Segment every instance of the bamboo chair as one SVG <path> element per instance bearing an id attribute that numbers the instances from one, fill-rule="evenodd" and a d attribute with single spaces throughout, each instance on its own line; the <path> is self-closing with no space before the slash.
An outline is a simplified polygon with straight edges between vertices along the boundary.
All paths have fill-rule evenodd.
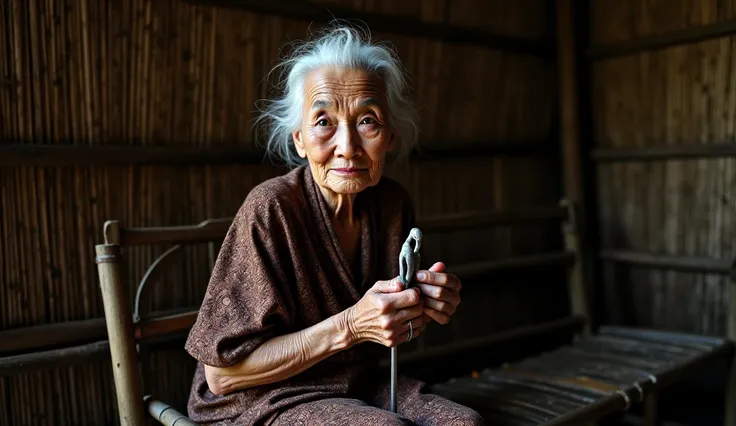
<path id="1" fill-rule="evenodd" d="M 503 368 L 486 369 L 478 375 L 461 376 L 433 385 L 434 392 L 475 408 L 495 424 L 589 425 L 645 401 L 647 426 L 656 424 L 657 392 L 682 378 L 693 375 L 710 362 L 734 359 L 734 344 L 731 340 L 649 330 L 642 330 L 619 327 L 603 327 L 593 333 L 587 320 L 589 312 L 582 271 L 574 204 L 564 203 L 560 206 L 523 212 L 467 213 L 424 220 L 419 224 L 425 234 L 550 220 L 563 224 L 564 251 L 456 266 L 452 271 L 464 279 L 511 269 L 557 266 L 569 270 L 569 294 L 572 310 L 570 317 L 499 333 L 457 346 L 452 344 L 418 353 L 401 352 L 399 363 L 404 364 L 465 350 L 503 344 L 520 338 L 533 339 L 556 333 L 581 331 L 575 341 L 540 355 L 529 356 Z M 216 242 L 225 236 L 233 218 L 206 220 L 195 226 L 124 228 L 115 220 L 104 224 L 104 243 L 95 247 L 106 321 L 120 422 L 124 425 L 143 425 L 147 415 L 164 425 L 188 426 L 196 423 L 164 402 L 144 393 L 139 368 L 139 342 L 188 331 L 196 320 L 197 310 L 155 318 L 142 319 L 137 307 L 147 281 L 165 261 L 168 255 L 184 244 Z M 167 243 L 173 247 L 151 264 L 138 287 L 133 315 L 127 297 L 128 287 L 121 277 L 123 246 Z M 728 426 L 736 426 L 733 411 L 736 406 L 736 379 L 731 368 Z M 732 298 L 729 336 L 733 338 L 736 331 L 736 291 Z"/>

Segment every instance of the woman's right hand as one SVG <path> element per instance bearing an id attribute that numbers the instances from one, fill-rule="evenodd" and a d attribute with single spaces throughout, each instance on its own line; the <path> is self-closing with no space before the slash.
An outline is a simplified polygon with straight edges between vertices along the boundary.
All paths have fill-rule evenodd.
<path id="1" fill-rule="evenodd" d="M 348 326 L 351 337 L 354 343 L 370 341 L 389 347 L 396 346 L 407 341 L 409 333 L 409 320 L 412 324 L 412 340 L 420 335 L 426 325 L 427 316 L 423 314 L 423 302 L 421 298 L 419 289 L 415 288 L 404 290 L 397 276 L 392 280 L 376 282 L 357 303 L 349 309 Z"/>

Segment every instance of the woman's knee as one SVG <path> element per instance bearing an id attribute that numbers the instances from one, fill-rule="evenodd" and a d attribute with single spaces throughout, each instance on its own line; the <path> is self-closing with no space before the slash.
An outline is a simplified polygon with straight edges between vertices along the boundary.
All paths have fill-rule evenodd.
<path id="1" fill-rule="evenodd" d="M 340 398 L 333 398 L 304 403 L 285 411 L 276 418 L 273 425 L 287 425 L 291 426 L 314 425 L 322 425 L 327 426 L 348 424 L 358 426 L 401 426 L 414 425 L 411 421 L 406 418 L 376 407 L 371 406 L 360 400 Z"/>
<path id="2" fill-rule="evenodd" d="M 483 417 L 476 411 L 472 409 L 466 407 L 466 409 L 461 411 L 457 413 L 456 417 L 448 424 L 451 426 L 485 426 L 486 423 Z"/>

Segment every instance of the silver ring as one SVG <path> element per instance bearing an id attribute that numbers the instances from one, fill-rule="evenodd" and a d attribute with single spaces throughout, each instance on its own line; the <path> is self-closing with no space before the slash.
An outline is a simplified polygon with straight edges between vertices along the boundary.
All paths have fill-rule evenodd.
<path id="1" fill-rule="evenodd" d="M 413 335 L 413 326 L 411 321 L 408 321 L 409 329 L 409 334 L 408 334 L 406 342 L 408 342 L 412 339 Z"/>

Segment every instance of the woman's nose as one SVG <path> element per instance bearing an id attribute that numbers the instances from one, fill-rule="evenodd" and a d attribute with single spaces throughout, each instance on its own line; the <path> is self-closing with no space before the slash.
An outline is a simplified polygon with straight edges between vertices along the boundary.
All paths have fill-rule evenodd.
<path id="1" fill-rule="evenodd" d="M 359 155 L 360 149 L 360 138 L 357 133 L 357 129 L 355 129 L 351 126 L 344 124 L 340 126 L 340 128 L 335 136 L 336 144 L 335 152 L 338 157 L 350 158 Z"/>

